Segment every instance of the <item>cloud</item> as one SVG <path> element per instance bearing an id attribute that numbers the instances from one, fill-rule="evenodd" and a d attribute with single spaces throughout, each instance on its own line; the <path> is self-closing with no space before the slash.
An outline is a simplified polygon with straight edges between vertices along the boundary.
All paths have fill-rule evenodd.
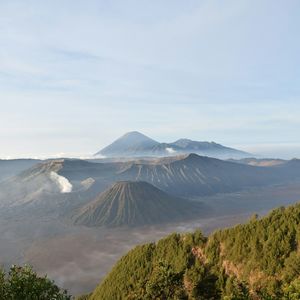
<path id="1" fill-rule="evenodd" d="M 95 155 L 93 155 L 87 158 L 92 159 L 105 159 L 106 157 L 106 156 L 99 154 Z"/>
<path id="2" fill-rule="evenodd" d="M 168 147 L 167 146 L 166 150 L 169 154 L 173 154 L 176 153 L 176 150 L 172 149 L 174 148 Z"/>
<path id="3" fill-rule="evenodd" d="M 300 158 L 300 143 L 259 143 L 261 144 L 257 144 L 247 145 L 246 144 L 240 145 L 236 145 L 236 147 L 242 150 L 247 151 L 257 156 L 261 157 L 282 158 L 287 159 Z"/>
<path id="4" fill-rule="evenodd" d="M 57 174 L 57 173 L 52 171 L 50 174 L 50 178 L 56 183 L 60 189 L 61 193 L 69 193 L 71 192 L 73 187 L 69 180 L 66 178 Z"/>

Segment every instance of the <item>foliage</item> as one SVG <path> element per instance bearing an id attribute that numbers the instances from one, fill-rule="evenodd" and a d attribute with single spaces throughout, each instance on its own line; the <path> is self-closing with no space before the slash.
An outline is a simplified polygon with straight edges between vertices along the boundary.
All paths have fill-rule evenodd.
<path id="1" fill-rule="evenodd" d="M 226 300 L 259 299 L 300 299 L 300 204 L 286 208 L 280 208 L 273 211 L 266 217 L 259 219 L 257 215 L 253 215 L 249 223 L 224 230 L 217 231 L 208 238 L 204 237 L 200 231 L 186 234 L 173 234 L 157 242 L 136 247 L 120 260 L 106 278 L 96 289 L 90 298 L 94 300 L 99 299 L 197 299 L 201 300 L 218 299 Z"/>
<path id="2" fill-rule="evenodd" d="M 16 266 L 12 266 L 7 275 L 2 269 L 0 275 L 0 300 L 67 300 L 71 299 L 67 292 L 58 288 L 51 280 L 46 277 L 40 277 L 33 271 L 31 267 L 27 266 L 21 267 Z"/>
<path id="3" fill-rule="evenodd" d="M 163 299 L 161 300 L 168 299 L 187 299 L 183 284 L 182 279 L 182 273 L 176 273 L 173 269 L 171 265 L 167 265 L 163 262 L 159 262 L 158 264 L 154 266 L 153 270 L 146 284 L 146 289 L 144 299 Z"/>
<path id="4" fill-rule="evenodd" d="M 284 284 L 283 289 L 283 299 L 290 300 L 299 300 L 300 298 L 300 278 L 298 278 L 294 280 L 289 284 Z"/>

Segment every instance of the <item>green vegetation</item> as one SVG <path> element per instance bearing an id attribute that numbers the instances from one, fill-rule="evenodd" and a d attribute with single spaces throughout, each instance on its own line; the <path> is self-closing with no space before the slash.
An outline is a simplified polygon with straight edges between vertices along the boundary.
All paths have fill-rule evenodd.
<path id="1" fill-rule="evenodd" d="M 200 231 L 184 234 L 173 234 L 155 243 L 138 246 L 120 259 L 111 272 L 95 290 L 89 298 L 90 300 L 107 299 L 105 300 L 126 299 L 201 299 L 205 300 L 214 299 L 232 300 L 245 299 L 282 299 L 289 300 L 300 299 L 300 204 L 287 208 L 280 208 L 273 211 L 266 217 L 260 219 L 254 215 L 247 224 L 216 232 L 207 238 L 202 235 Z"/>
<path id="2" fill-rule="evenodd" d="M 0 300 L 70 300 L 71 296 L 68 295 L 66 291 L 59 289 L 54 283 L 46 277 L 40 277 L 28 266 L 20 267 L 16 266 L 12 266 L 10 270 L 7 275 L 4 270 L 0 270 Z"/>

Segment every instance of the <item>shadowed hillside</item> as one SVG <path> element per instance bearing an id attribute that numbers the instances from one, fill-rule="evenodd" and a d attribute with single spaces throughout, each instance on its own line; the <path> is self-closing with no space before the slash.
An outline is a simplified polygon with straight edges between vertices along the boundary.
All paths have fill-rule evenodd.
<path id="1" fill-rule="evenodd" d="M 28 159 L 21 159 L 5 160 L 1 160 L 0 158 L 0 182 L 11 177 L 16 175 L 21 172 L 27 169 L 40 162 L 40 160 Z"/>
<path id="2" fill-rule="evenodd" d="M 190 154 L 190 155 L 168 163 L 158 164 L 151 164 L 129 163 L 118 174 L 119 179 L 146 181 L 171 194 L 185 197 L 209 195 L 217 193 L 232 192 L 255 186 L 264 186 L 269 184 L 278 183 L 300 177 L 300 168 L 296 161 L 292 161 L 288 164 L 272 167 L 258 167 L 229 162 L 217 159 Z"/>

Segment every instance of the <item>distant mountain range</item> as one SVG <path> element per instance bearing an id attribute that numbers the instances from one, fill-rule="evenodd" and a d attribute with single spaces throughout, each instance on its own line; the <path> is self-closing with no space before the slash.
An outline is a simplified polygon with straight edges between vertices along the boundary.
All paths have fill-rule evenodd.
<path id="1" fill-rule="evenodd" d="M 168 194 L 160 190 L 147 182 L 122 181 L 116 183 L 99 195 L 92 201 L 76 211 L 72 218 L 75 224 L 90 226 L 131 226 L 155 224 L 186 220 L 199 215 L 203 206 L 201 203 L 179 198 Z"/>
<path id="2" fill-rule="evenodd" d="M 158 158 L 154 160 L 134 160 L 126 162 L 116 162 L 98 163 L 81 160 L 71 160 L 61 159 L 40 163 L 25 171 L 0 183 L 0 207 L 2 211 L 8 208 L 14 211 L 26 210 L 30 213 L 46 214 L 53 213 L 58 217 L 89 204 L 97 198 L 99 194 L 116 182 L 121 181 L 141 181 L 149 183 L 164 192 L 176 197 L 190 198 L 223 193 L 239 191 L 253 187 L 263 187 L 268 185 L 289 182 L 300 178 L 300 160 L 287 161 L 279 165 L 264 167 L 226 161 L 213 158 L 199 156 L 195 154 L 190 154 L 169 159 L 165 158 Z"/>
<path id="3" fill-rule="evenodd" d="M 137 131 L 133 131 L 125 134 L 108 146 L 96 153 L 95 156 L 116 157 L 132 157 L 155 156 L 172 156 L 182 154 L 195 153 L 203 156 L 207 156 L 225 159 L 228 158 L 244 158 L 252 156 L 251 154 L 212 142 L 206 142 L 194 141 L 187 139 L 180 139 L 171 143 L 161 143 L 154 140 Z"/>

